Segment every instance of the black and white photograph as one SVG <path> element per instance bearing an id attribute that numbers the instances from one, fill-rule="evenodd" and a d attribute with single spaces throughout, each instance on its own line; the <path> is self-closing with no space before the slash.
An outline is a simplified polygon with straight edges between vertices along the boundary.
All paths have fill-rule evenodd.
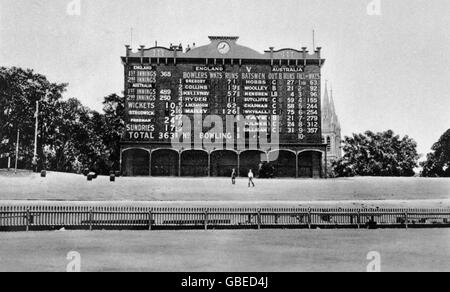
<path id="1" fill-rule="evenodd" d="M 121 0 L 0 0 L 0 272 L 164 272 L 174 289 L 268 289 L 278 287 L 275 272 L 450 272 L 450 1 L 444 0 Z"/>

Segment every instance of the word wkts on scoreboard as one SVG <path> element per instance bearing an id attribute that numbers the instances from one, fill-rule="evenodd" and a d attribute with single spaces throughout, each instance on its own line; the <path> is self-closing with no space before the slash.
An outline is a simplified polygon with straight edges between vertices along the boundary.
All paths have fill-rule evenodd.
<path id="1" fill-rule="evenodd" d="M 224 130 L 223 139 L 235 137 L 225 129 L 227 115 L 245 117 L 248 122 L 244 131 L 251 135 L 257 132 L 267 132 L 269 136 L 274 129 L 273 125 L 278 122 L 278 127 L 280 143 L 321 143 L 320 66 L 316 65 L 300 66 L 275 66 L 261 64 L 249 65 L 228 65 L 174 64 L 146 65 L 130 63 L 126 65 L 126 95 L 127 123 L 125 137 L 125 141 L 168 142 L 177 135 L 176 122 L 183 116 L 193 119 L 195 114 L 202 115 L 203 120 L 210 115 L 220 116 L 223 120 Z M 202 137 L 211 128 L 203 128 Z"/>

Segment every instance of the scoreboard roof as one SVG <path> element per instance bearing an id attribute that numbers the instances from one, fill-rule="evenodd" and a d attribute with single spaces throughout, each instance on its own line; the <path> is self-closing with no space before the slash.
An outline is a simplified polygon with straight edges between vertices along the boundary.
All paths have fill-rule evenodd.
<path id="1" fill-rule="evenodd" d="M 183 51 L 181 45 L 169 48 L 158 46 L 150 48 L 146 48 L 142 45 L 137 52 L 133 52 L 129 46 L 127 46 L 126 57 L 121 58 L 124 62 L 128 62 L 127 58 L 162 58 L 197 59 L 235 59 L 258 60 L 318 60 L 321 65 L 326 61 L 320 58 L 321 49 L 319 46 L 311 55 L 305 46 L 300 50 L 288 48 L 276 50 L 272 47 L 262 53 L 250 48 L 237 43 L 239 37 L 221 36 L 209 36 L 210 44 L 193 48 Z M 220 47 L 227 48 L 224 50 L 220 50 Z"/>

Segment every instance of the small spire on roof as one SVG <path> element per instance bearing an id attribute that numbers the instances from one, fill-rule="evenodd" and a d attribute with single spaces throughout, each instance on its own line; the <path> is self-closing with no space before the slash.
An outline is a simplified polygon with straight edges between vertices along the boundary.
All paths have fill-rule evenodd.
<path id="1" fill-rule="evenodd" d="M 334 100 L 333 92 L 333 88 L 331 87 L 330 103 L 330 108 L 334 116 L 335 115 L 336 115 L 335 105 Z"/>
<path id="2" fill-rule="evenodd" d="M 330 107 L 330 104 L 328 90 L 328 80 L 325 80 L 325 86 L 323 100 L 323 109 L 324 115 L 327 115 L 329 111 Z"/>

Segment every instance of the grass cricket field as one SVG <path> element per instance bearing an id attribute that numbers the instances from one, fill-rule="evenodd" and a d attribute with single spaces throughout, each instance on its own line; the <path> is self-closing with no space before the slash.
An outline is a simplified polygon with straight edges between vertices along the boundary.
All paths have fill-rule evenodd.
<path id="1" fill-rule="evenodd" d="M 261 204 L 269 206 L 280 205 L 294 206 L 304 205 L 325 204 L 336 206 L 360 204 L 402 207 L 406 206 L 428 208 L 434 207 L 438 208 L 450 206 L 450 179 L 400 178 L 349 178 L 324 180 L 298 179 L 256 180 L 256 188 L 248 188 L 246 178 L 238 179 L 237 184 L 233 186 L 230 179 L 224 178 L 179 178 L 119 177 L 114 183 L 110 182 L 108 177 L 101 177 L 89 183 L 84 176 L 60 173 L 48 173 L 47 178 L 41 178 L 38 174 L 24 173 L 16 175 L 3 171 L 0 175 L 0 200 L 101 201 L 134 201 L 177 204 L 188 205 L 245 205 Z"/>
<path id="2" fill-rule="evenodd" d="M 346 271 L 365 272 L 369 263 L 367 256 L 370 251 L 377 251 L 381 257 L 381 271 L 450 271 L 450 230 L 428 229 L 424 230 L 268 230 L 256 231 L 192 231 L 114 232 L 52 232 L 30 233 L 8 233 L 0 234 L 0 271 L 65 271 L 69 261 L 65 258 L 70 251 L 77 251 L 81 256 L 81 271 L 165 271 L 188 272 L 204 271 L 213 272 L 320 271 Z"/>

